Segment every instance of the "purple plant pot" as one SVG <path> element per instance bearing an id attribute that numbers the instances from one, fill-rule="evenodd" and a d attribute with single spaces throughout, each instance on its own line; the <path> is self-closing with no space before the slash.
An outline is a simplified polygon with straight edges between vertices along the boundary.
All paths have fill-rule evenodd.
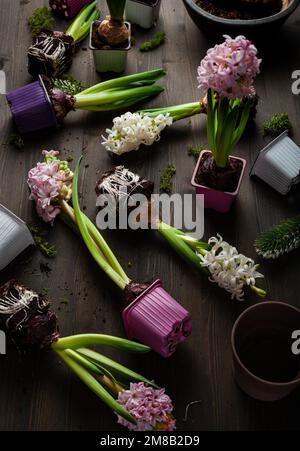
<path id="1" fill-rule="evenodd" d="M 52 10 L 58 15 L 62 16 L 65 18 L 70 19 L 74 17 L 83 7 L 89 4 L 95 0 L 49 0 L 49 5 Z"/>
<path id="2" fill-rule="evenodd" d="M 192 331 L 191 320 L 190 314 L 179 304 L 163 289 L 161 281 L 157 280 L 146 290 L 131 303 L 123 312 L 123 319 L 126 332 L 129 339 L 135 339 L 149 346 L 155 351 L 164 357 L 169 357 L 175 352 L 177 345 L 185 341 Z"/>
<path id="3" fill-rule="evenodd" d="M 192 186 L 194 186 L 196 190 L 196 194 L 204 195 L 204 208 L 211 209 L 221 213 L 226 213 L 230 211 L 231 207 L 239 192 L 241 184 L 245 171 L 247 163 L 244 159 L 237 157 L 230 156 L 229 158 L 233 158 L 242 162 L 242 166 L 243 165 L 240 177 L 236 190 L 233 192 L 228 192 L 216 190 L 208 187 L 204 185 L 201 185 L 196 182 L 196 179 L 203 154 L 208 152 L 211 153 L 210 151 L 205 150 L 201 152 L 195 168 L 191 182 Z"/>
<path id="4" fill-rule="evenodd" d="M 37 81 L 17 89 L 7 94 L 6 96 L 11 112 L 12 116 L 17 128 L 20 133 L 26 133 L 43 129 L 55 127 L 58 125 L 54 111 L 50 100 L 41 77 Z"/>

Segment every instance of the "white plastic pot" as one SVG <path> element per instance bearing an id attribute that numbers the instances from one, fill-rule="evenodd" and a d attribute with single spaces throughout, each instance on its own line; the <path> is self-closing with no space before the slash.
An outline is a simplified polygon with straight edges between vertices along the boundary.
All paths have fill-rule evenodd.
<path id="1" fill-rule="evenodd" d="M 97 72 L 101 73 L 110 72 L 121 73 L 125 71 L 127 61 L 127 57 L 128 53 L 131 48 L 131 24 L 128 22 L 124 22 L 128 28 L 129 32 L 129 43 L 128 47 L 124 48 L 99 49 L 94 47 L 92 44 L 92 34 L 93 26 L 95 22 L 92 22 L 90 30 L 90 41 L 89 46 L 93 53 L 95 68 Z"/>
<path id="2" fill-rule="evenodd" d="M 154 26 L 158 20 L 161 3 L 161 0 L 157 0 L 155 4 L 151 5 L 146 3 L 141 0 L 127 0 L 126 5 L 125 11 L 126 19 L 133 24 L 138 25 L 143 28 L 148 29 Z"/>
<path id="3" fill-rule="evenodd" d="M 13 260 L 23 251 L 29 246 L 34 244 L 34 242 L 30 232 L 26 225 L 23 221 L 2 205 L 0 203 L 0 271 L 4 268 Z"/>
<path id="4" fill-rule="evenodd" d="M 258 177 L 282 195 L 286 195 L 295 184 L 299 183 L 300 179 L 300 149 L 292 139 L 288 135 L 288 131 L 285 131 L 265 147 L 259 154 L 252 168 L 250 175 Z"/>

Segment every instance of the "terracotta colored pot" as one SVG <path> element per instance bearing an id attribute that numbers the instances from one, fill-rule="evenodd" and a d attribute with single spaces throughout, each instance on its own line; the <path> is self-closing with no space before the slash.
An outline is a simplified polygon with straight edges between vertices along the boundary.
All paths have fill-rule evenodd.
<path id="1" fill-rule="evenodd" d="M 234 158 L 242 162 L 243 166 L 239 181 L 236 190 L 233 192 L 226 192 L 210 188 L 204 185 L 201 185 L 196 182 L 196 179 L 203 154 L 211 151 L 205 150 L 201 152 L 195 168 L 191 182 L 192 186 L 194 186 L 196 190 L 196 194 L 200 194 L 204 195 L 204 208 L 212 209 L 219 212 L 223 213 L 227 213 L 230 209 L 239 192 L 242 180 L 245 170 L 247 162 L 244 159 L 230 156 L 230 158 Z"/>
<path id="2" fill-rule="evenodd" d="M 263 401 L 277 401 L 287 396 L 300 385 L 300 357 L 293 354 L 292 349 L 293 341 L 292 336 L 295 331 L 300 329 L 300 310 L 288 304 L 277 302 L 262 302 L 247 309 L 238 319 L 233 327 L 231 339 L 233 358 L 233 370 L 235 379 L 240 388 L 251 397 Z"/>

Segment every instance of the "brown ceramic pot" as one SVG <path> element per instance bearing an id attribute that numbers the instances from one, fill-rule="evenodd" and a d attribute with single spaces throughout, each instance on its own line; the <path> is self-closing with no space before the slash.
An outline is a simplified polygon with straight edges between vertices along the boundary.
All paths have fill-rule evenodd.
<path id="1" fill-rule="evenodd" d="M 300 357 L 293 354 L 292 349 L 293 341 L 292 336 L 295 331 L 300 329 L 300 310 L 288 304 L 277 302 L 262 302 L 251 307 L 242 313 L 234 325 L 231 338 L 233 357 L 233 370 L 235 379 L 240 388 L 248 395 L 258 400 L 265 401 L 275 401 L 284 398 L 300 385 Z"/>

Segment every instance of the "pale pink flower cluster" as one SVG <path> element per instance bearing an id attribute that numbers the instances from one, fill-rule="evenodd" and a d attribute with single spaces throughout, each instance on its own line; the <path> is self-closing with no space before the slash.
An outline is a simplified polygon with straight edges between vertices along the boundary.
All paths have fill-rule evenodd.
<path id="1" fill-rule="evenodd" d="M 145 431 L 158 430 L 171 431 L 175 430 L 176 421 L 172 415 L 173 407 L 170 397 L 165 394 L 165 389 L 156 389 L 147 386 L 143 382 L 139 383 L 130 383 L 130 390 L 125 390 L 119 393 L 118 401 L 135 419 L 137 423 L 135 426 L 118 415 L 118 423 L 133 431 Z"/>
<path id="2" fill-rule="evenodd" d="M 259 73 L 261 59 L 257 59 L 257 49 L 252 43 L 243 36 L 239 36 L 234 39 L 224 34 L 225 42 L 210 49 L 209 49 L 206 56 L 202 61 L 198 69 L 198 76 L 199 88 L 207 92 L 208 89 L 212 89 L 221 97 L 226 97 L 230 99 L 249 97 L 255 93 L 253 84 L 255 76 Z"/>
<path id="3" fill-rule="evenodd" d="M 62 161 L 57 158 L 59 152 L 51 150 L 53 151 L 43 151 L 43 155 L 45 156 L 45 161 L 42 163 L 37 163 L 37 166 L 30 170 L 28 176 L 28 184 L 31 191 L 30 199 L 35 201 L 37 213 L 46 223 L 53 223 L 56 217 L 61 211 L 59 200 L 69 200 L 71 196 L 71 190 L 72 186 L 73 174 L 68 167 L 67 163 Z"/>

